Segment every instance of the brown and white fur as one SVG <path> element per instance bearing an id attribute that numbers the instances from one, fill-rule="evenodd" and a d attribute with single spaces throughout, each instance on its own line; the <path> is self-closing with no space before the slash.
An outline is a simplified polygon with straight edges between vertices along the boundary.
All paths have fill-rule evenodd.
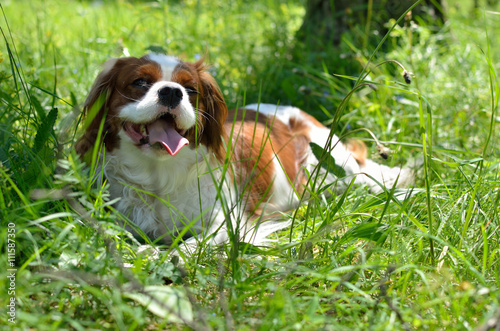
<path id="1" fill-rule="evenodd" d="M 242 240 L 258 242 L 287 223 L 259 222 L 274 212 L 283 212 L 297 207 L 309 176 L 313 173 L 318 161 L 311 151 L 309 143 L 314 142 L 329 149 L 337 164 L 343 167 L 348 177 L 337 181 L 337 188 L 345 187 L 355 175 L 355 183 L 367 185 L 373 191 L 381 191 L 380 187 L 371 177 L 391 188 L 399 175 L 401 183 L 408 180 L 410 171 L 380 165 L 366 158 L 366 147 L 357 143 L 348 148 L 334 135 L 330 137 L 330 130 L 306 113 L 294 107 L 265 104 L 249 105 L 242 109 L 229 112 L 219 88 L 201 60 L 195 63 L 184 62 L 168 55 L 150 54 L 140 58 L 129 57 L 109 60 L 95 82 L 85 104 L 86 128 L 75 148 L 83 158 L 97 145 L 100 129 L 104 146 L 100 159 L 100 171 L 108 183 L 112 198 L 120 198 L 115 206 L 148 236 L 170 245 L 180 234 L 192 241 L 201 235 L 210 236 L 212 243 L 222 243 L 228 240 L 228 225 Z M 322 171 L 323 181 L 330 182 L 336 181 L 334 176 Z"/>

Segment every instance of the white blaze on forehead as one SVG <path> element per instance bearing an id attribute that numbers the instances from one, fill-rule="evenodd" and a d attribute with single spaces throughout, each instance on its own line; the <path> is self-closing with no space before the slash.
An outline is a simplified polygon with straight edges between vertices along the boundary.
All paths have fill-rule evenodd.
<path id="1" fill-rule="evenodd" d="M 162 80 L 169 81 L 171 81 L 172 77 L 172 75 L 176 67 L 180 62 L 180 60 L 172 56 L 167 55 L 163 54 L 153 53 L 148 55 L 148 58 L 153 61 L 157 63 L 161 66 L 162 74 Z"/>

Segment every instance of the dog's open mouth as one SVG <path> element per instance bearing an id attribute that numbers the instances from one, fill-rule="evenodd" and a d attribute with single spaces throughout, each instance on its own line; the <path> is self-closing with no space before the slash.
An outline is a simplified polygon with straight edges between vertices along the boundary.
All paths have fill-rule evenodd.
<path id="1" fill-rule="evenodd" d="M 147 145 L 165 150 L 172 156 L 176 155 L 185 145 L 189 144 L 189 141 L 185 138 L 186 130 L 180 129 L 176 126 L 175 119 L 171 114 L 163 114 L 157 119 L 148 123 L 140 123 L 124 122 L 123 124 L 124 130 L 137 146 Z"/>

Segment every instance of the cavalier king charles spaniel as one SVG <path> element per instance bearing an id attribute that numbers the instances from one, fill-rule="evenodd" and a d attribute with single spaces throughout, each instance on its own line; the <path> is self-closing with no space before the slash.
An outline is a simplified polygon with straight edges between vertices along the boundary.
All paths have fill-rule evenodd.
<path id="1" fill-rule="evenodd" d="M 308 192 L 321 189 L 334 194 L 352 184 L 366 184 L 372 192 L 381 192 L 383 184 L 389 188 L 406 184 L 412 178 L 409 169 L 392 168 L 378 164 L 366 157 L 366 147 L 360 142 L 344 144 L 323 125 L 311 116 L 295 107 L 266 104 L 253 104 L 229 112 L 217 83 L 207 70 L 202 59 L 192 64 L 164 54 L 150 54 L 140 58 L 130 57 L 108 60 L 97 78 L 84 105 L 85 131 L 76 144 L 76 151 L 85 160 L 95 148 L 99 148 L 99 174 L 109 185 L 111 198 L 119 198 L 114 207 L 129 219 L 127 228 L 137 235 L 142 232 L 159 243 L 169 245 L 178 240 L 195 241 L 204 236 L 212 243 L 225 243 L 231 234 L 244 241 L 258 243 L 271 233 L 288 225 L 286 221 L 277 221 L 275 216 L 297 207 L 301 201 L 307 200 Z M 311 142 L 323 147 L 331 154 L 337 167 L 343 168 L 344 176 L 336 176 L 318 165 L 317 153 L 312 153 Z"/>

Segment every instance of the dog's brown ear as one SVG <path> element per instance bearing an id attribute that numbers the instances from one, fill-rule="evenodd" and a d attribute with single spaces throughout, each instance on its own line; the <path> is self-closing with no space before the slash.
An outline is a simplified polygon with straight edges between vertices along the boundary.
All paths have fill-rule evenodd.
<path id="1" fill-rule="evenodd" d="M 102 72 L 97 77 L 85 102 L 83 110 L 84 134 L 77 140 L 75 147 L 77 153 L 83 159 L 87 152 L 95 146 L 98 136 L 105 137 L 109 128 L 109 125 L 106 120 L 108 104 L 112 94 L 115 88 L 117 67 L 118 59 L 111 59 L 104 63 Z M 101 123 L 105 124 L 101 130 Z"/>
<path id="2" fill-rule="evenodd" d="M 224 100 L 223 96 L 217 83 L 207 70 L 207 68 L 202 59 L 195 63 L 195 66 L 199 74 L 201 84 L 200 88 L 200 102 L 204 105 L 206 114 L 202 119 L 203 128 L 201 128 L 200 142 L 212 150 L 218 159 L 222 161 L 225 156 L 225 149 L 223 141 L 223 136 L 225 135 L 224 126 L 228 112 L 227 106 Z"/>

